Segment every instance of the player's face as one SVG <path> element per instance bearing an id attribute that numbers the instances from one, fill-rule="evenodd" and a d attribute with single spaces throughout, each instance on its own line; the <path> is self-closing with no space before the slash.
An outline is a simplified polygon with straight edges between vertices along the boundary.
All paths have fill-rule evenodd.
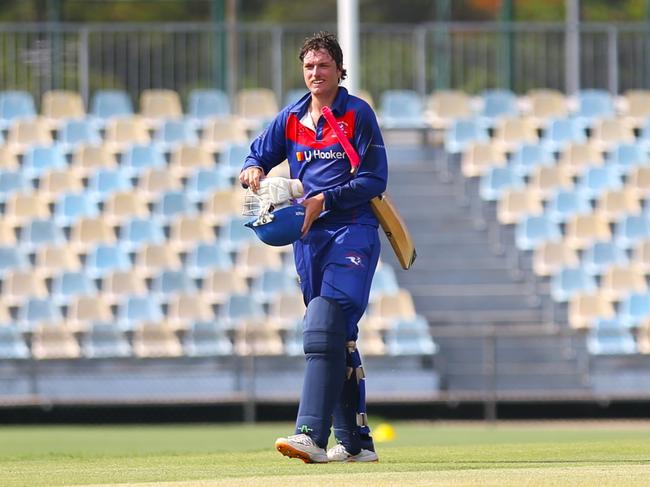
<path id="1" fill-rule="evenodd" d="M 307 52 L 303 60 L 303 72 L 306 85 L 312 94 L 318 97 L 324 97 L 333 96 L 336 92 L 341 74 L 341 70 L 337 69 L 336 63 L 329 53 L 322 49 Z"/>

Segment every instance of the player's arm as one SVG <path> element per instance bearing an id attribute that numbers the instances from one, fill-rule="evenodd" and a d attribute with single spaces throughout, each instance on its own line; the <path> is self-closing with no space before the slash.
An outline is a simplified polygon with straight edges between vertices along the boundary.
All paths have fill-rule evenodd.
<path id="1" fill-rule="evenodd" d="M 277 116 L 261 134 L 252 141 L 250 148 L 250 152 L 244 163 L 239 176 L 240 183 L 245 187 L 250 187 L 255 192 L 259 187 L 259 183 L 271 169 L 279 164 L 286 159 L 285 127 L 287 113 L 284 111 Z"/>
<path id="2" fill-rule="evenodd" d="M 346 210 L 367 202 L 385 191 L 387 184 L 387 158 L 382 136 L 374 113 L 369 108 L 358 111 L 355 123 L 355 134 L 352 143 L 360 157 L 361 161 L 355 177 L 343 185 L 324 191 L 324 207 L 328 210 Z"/>

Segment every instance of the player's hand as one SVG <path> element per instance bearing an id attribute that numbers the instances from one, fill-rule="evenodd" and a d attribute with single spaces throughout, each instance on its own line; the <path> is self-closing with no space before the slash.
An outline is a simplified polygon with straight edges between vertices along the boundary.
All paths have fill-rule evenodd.
<path id="1" fill-rule="evenodd" d="M 320 215 L 323 210 L 324 202 L 324 196 L 322 193 L 312 197 L 311 197 L 303 201 L 302 204 L 305 208 L 305 216 L 303 225 L 301 230 L 302 232 L 302 238 L 306 235 L 310 229 L 313 223 Z"/>
<path id="2" fill-rule="evenodd" d="M 257 192 L 259 188 L 260 181 L 264 178 L 264 173 L 261 168 L 256 166 L 252 166 L 247 168 L 240 173 L 239 178 L 241 184 L 245 187 L 250 188 L 253 192 Z"/>

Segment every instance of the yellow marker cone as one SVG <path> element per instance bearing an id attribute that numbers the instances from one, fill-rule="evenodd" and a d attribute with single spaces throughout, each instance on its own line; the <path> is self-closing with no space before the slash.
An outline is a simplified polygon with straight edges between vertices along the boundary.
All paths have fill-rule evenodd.
<path id="1" fill-rule="evenodd" d="M 394 440 L 396 436 L 395 430 L 390 424 L 386 423 L 381 423 L 373 430 L 372 435 L 374 441 L 379 442 L 389 442 Z"/>

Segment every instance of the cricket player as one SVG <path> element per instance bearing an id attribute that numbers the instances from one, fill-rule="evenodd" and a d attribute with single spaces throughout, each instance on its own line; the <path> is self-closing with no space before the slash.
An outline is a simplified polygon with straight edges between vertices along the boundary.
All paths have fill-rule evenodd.
<path id="1" fill-rule="evenodd" d="M 359 352 L 357 348 L 358 322 L 367 307 L 371 284 L 380 253 L 378 222 L 369 204 L 370 200 L 385 191 L 387 183 L 387 159 L 383 141 L 374 112 L 366 102 L 350 94 L 338 84 L 346 77 L 341 47 L 331 33 L 321 32 L 305 40 L 299 55 L 303 68 L 304 80 L 309 91 L 298 101 L 282 110 L 261 135 L 254 140 L 240 175 L 240 182 L 255 192 L 260 186 L 260 182 L 271 169 L 286 159 L 289 163 L 291 177 L 301 180 L 304 190 L 303 204 L 305 215 L 301 238 L 293 243 L 295 263 L 307 309 L 304 320 L 303 345 L 306 358 L 306 368 L 296 425 L 295 434 L 277 440 L 275 446 L 282 454 L 309 463 L 378 461 L 365 416 L 365 385 Z M 352 174 L 350 163 L 342 147 L 320 112 L 324 106 L 330 107 L 339 125 L 360 156 L 361 162 L 356 174 Z M 326 451 L 332 423 L 338 444 Z"/>

